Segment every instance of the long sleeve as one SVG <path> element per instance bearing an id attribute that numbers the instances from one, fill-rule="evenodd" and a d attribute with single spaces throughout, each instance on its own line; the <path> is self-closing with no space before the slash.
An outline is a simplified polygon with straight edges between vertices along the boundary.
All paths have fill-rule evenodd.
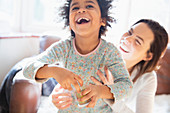
<path id="1" fill-rule="evenodd" d="M 116 101 L 120 100 L 130 95 L 132 91 L 132 88 L 133 84 L 131 80 L 128 72 L 125 65 L 125 62 L 124 62 L 120 53 L 116 47 L 112 47 L 112 49 L 111 47 L 108 53 L 110 53 L 107 60 L 108 62 L 106 63 L 108 68 L 112 74 L 114 79 L 114 84 L 110 85 L 106 85 L 111 89 L 111 93 L 115 94 L 114 95 L 115 101 Z"/>
<path id="2" fill-rule="evenodd" d="M 157 86 L 157 82 L 156 73 L 152 72 L 153 73 L 147 74 L 145 75 L 143 79 L 143 84 L 144 84 L 142 89 L 138 92 L 136 100 L 136 113 L 153 113 L 154 99 Z"/>
<path id="3" fill-rule="evenodd" d="M 123 100 L 118 101 L 115 103 L 111 100 L 105 99 L 105 101 L 112 109 L 115 113 L 153 113 L 153 111 L 154 99 L 157 86 L 157 80 L 156 73 L 154 71 L 144 74 L 134 83 L 133 88 L 132 95 L 129 97 Z M 133 80 L 133 78 L 136 74 L 136 69 L 135 71 L 131 77 Z"/>
<path id="4" fill-rule="evenodd" d="M 66 56 L 66 53 L 69 53 L 67 52 L 69 49 L 68 50 L 69 46 L 69 41 L 61 41 L 56 43 L 55 43 L 48 48 L 47 50 L 40 54 L 35 57 L 34 58 L 32 61 L 27 64 L 24 68 L 23 74 L 26 78 L 31 79 L 35 79 L 35 76 L 39 68 L 43 67 L 46 64 L 56 64 L 60 62 L 63 62 Z"/>

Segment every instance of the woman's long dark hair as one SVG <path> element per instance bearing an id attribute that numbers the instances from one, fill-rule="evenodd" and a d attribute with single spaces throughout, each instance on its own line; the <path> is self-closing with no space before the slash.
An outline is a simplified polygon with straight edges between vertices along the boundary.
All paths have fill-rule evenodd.
<path id="1" fill-rule="evenodd" d="M 142 19 L 138 21 L 133 25 L 133 26 L 139 23 L 144 23 L 150 28 L 154 35 L 154 39 L 150 46 L 150 49 L 147 51 L 148 55 L 150 51 L 153 55 L 152 59 L 148 61 L 144 61 L 144 60 L 141 61 L 133 67 L 131 72 L 133 71 L 135 67 L 139 67 L 139 71 L 137 75 L 134 79 L 133 82 L 134 82 L 143 74 L 147 72 L 150 72 L 156 69 L 157 69 L 158 62 L 161 56 L 165 50 L 167 46 L 168 42 L 168 34 L 164 28 L 163 26 L 162 26 L 157 22 L 153 20 L 149 19 Z"/>

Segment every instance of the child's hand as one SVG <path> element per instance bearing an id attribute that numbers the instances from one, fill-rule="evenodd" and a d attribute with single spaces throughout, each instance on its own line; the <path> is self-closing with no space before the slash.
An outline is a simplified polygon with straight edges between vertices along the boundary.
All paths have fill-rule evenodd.
<path id="1" fill-rule="evenodd" d="M 52 94 L 52 103 L 59 109 L 65 109 L 69 107 L 72 103 L 73 99 L 71 95 L 71 92 L 64 92 L 64 89 L 60 87 L 61 88 L 55 88 L 54 90 L 54 94 Z M 57 92 L 61 92 L 57 94 L 56 95 Z"/>
<path id="2" fill-rule="evenodd" d="M 63 68 L 60 68 L 58 72 L 56 73 L 60 76 L 55 76 L 55 80 L 56 79 L 58 83 L 60 83 L 61 86 L 65 89 L 67 89 L 71 91 L 72 89 L 71 84 L 74 86 L 78 93 L 79 91 L 80 93 L 80 88 L 79 83 L 82 87 L 83 83 L 83 81 L 80 76 L 77 75 L 67 69 Z"/>
<path id="3" fill-rule="evenodd" d="M 103 98 L 102 97 L 101 89 L 102 85 L 91 85 L 93 84 L 89 85 L 83 92 L 82 90 L 82 95 L 85 95 L 80 99 L 77 101 L 86 101 L 90 99 L 91 99 L 91 100 L 87 106 L 85 107 L 94 107 L 96 103 L 99 98 Z"/>

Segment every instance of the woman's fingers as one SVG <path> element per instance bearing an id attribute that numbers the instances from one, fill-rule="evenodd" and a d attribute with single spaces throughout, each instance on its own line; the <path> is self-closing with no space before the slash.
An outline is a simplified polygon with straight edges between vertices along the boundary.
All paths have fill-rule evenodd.
<path id="1" fill-rule="evenodd" d="M 69 93 L 62 93 L 58 94 L 53 94 L 52 97 L 52 101 L 55 106 L 59 109 L 64 109 L 70 106 L 72 103 L 73 98 L 71 97 Z"/>
<path id="2" fill-rule="evenodd" d="M 97 85 L 104 85 L 94 77 L 92 75 L 91 80 Z"/>
<path id="3" fill-rule="evenodd" d="M 97 73 L 100 78 L 104 84 L 108 84 L 106 83 L 108 82 L 106 78 L 100 70 L 98 70 Z"/>
<path id="4" fill-rule="evenodd" d="M 72 100 L 66 100 L 66 99 L 63 101 L 58 101 L 60 102 L 53 101 L 53 104 L 59 109 L 63 109 L 67 108 L 72 104 Z"/>
<path id="5" fill-rule="evenodd" d="M 113 76 L 106 66 L 104 68 L 106 76 L 107 82 L 107 84 L 113 84 L 114 82 L 114 77 Z"/>

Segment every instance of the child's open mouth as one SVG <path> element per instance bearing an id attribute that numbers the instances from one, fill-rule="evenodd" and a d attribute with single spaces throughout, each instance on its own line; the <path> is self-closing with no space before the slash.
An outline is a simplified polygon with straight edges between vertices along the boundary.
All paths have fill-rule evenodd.
<path id="1" fill-rule="evenodd" d="M 84 24 L 90 22 L 90 19 L 86 18 L 80 18 L 75 22 L 78 24 Z"/>

